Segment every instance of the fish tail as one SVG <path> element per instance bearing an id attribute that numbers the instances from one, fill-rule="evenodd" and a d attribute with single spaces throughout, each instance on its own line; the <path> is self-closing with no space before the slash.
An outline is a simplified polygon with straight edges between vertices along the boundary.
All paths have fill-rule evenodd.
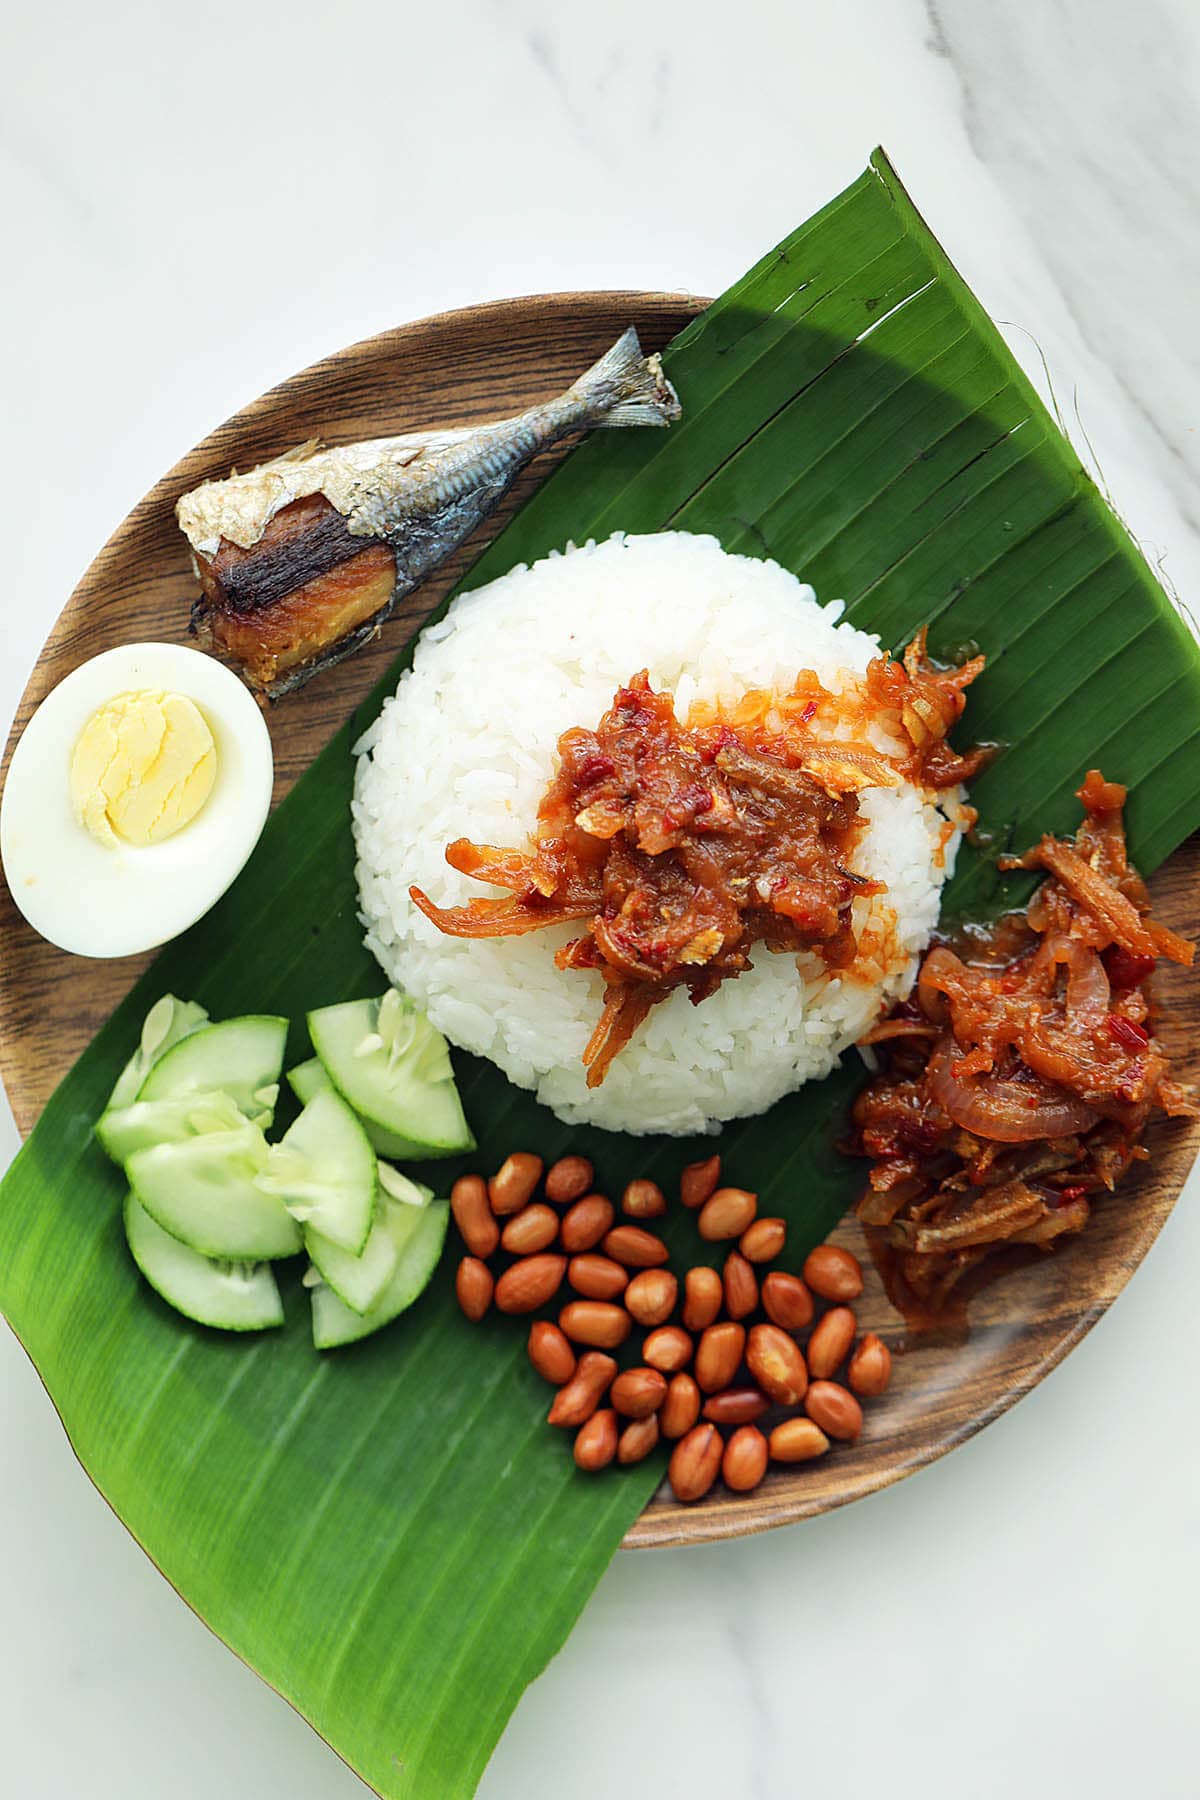
<path id="1" fill-rule="evenodd" d="M 573 395 L 584 403 L 596 427 L 665 426 L 680 416 L 679 398 L 663 371 L 659 354 L 644 357 L 636 329 L 630 326 L 605 355 L 574 384 Z"/>

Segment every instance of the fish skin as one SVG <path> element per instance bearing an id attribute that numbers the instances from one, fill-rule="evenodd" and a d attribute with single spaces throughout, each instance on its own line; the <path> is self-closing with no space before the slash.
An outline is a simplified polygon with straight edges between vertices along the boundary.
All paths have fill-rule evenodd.
<path id="1" fill-rule="evenodd" d="M 633 327 L 563 394 L 514 417 L 478 427 L 416 434 L 323 449 L 313 441 L 253 470 L 203 485 L 182 496 L 175 509 L 206 591 L 193 609 L 192 627 L 202 641 L 219 646 L 220 615 L 236 612 L 241 626 L 278 601 L 278 584 L 257 609 L 253 594 L 253 550 L 274 517 L 297 500 L 320 494 L 343 518 L 350 535 L 388 544 L 395 560 L 396 583 L 386 604 L 298 665 L 266 674 L 243 658 L 241 672 L 250 685 L 274 700 L 373 638 L 394 607 L 459 546 L 500 501 L 521 469 L 537 454 L 567 436 L 595 428 L 668 425 L 681 414 L 678 396 L 664 375 L 658 355 L 644 357 Z M 241 550 L 237 603 L 221 595 L 219 579 L 204 577 L 219 550 L 226 561 Z"/>

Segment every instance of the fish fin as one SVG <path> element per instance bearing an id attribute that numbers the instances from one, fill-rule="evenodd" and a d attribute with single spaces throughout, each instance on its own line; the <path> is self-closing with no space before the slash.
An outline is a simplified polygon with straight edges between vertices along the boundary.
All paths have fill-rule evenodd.
<path id="1" fill-rule="evenodd" d="M 631 326 L 602 358 L 575 383 L 572 392 L 603 414 L 594 421 L 599 426 L 667 425 L 680 416 L 681 408 L 677 394 L 664 373 L 659 354 L 644 357 L 636 329 Z"/>
<path id="2" fill-rule="evenodd" d="M 392 462 L 403 465 L 476 435 L 479 427 L 471 427 L 438 429 L 352 443 L 346 447 L 326 446 L 321 438 L 315 437 L 293 447 L 250 471 L 285 469 L 291 465 L 306 463 L 320 453 L 335 459 L 340 451 L 350 457 L 362 451 L 385 457 Z"/>
<path id="3" fill-rule="evenodd" d="M 321 438 L 314 437 L 289 449 L 264 463 L 253 465 L 248 473 L 255 474 L 263 470 L 271 470 L 297 463 L 305 462 L 318 453 L 321 447 Z M 230 468 L 228 480 L 238 480 L 241 473 L 235 465 Z M 224 485 L 219 478 L 200 485 L 212 488 Z M 177 503 L 176 510 L 177 518 L 188 495 L 183 495 Z"/>
<path id="4" fill-rule="evenodd" d="M 406 463 L 464 442 L 478 435 L 481 427 L 474 425 L 454 428 L 439 428 L 423 432 L 402 434 L 372 441 L 373 446 L 385 451 L 393 461 Z"/>
<path id="5" fill-rule="evenodd" d="M 277 463 L 286 463 L 304 461 L 316 453 L 321 448 L 321 438 L 313 437 L 283 453 L 273 460 Z"/>

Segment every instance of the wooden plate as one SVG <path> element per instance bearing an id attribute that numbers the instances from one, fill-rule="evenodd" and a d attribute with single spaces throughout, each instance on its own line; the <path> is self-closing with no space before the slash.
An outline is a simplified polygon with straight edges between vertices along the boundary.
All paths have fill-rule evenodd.
<path id="1" fill-rule="evenodd" d="M 38 702 L 79 663 L 113 645 L 146 638 L 184 642 L 195 584 L 172 510 L 178 494 L 202 480 L 246 467 L 312 436 L 344 441 L 436 425 L 481 421 L 517 410 L 559 392 L 632 321 L 648 349 L 661 347 L 704 305 L 703 301 L 651 292 L 544 295 L 450 313 L 382 334 L 316 364 L 248 406 L 186 456 L 131 513 L 86 572 L 47 641 L 23 697 L 5 758 Z M 880 1331 L 897 1352 L 888 1402 L 874 1409 L 862 1439 L 818 1465 L 774 1472 L 752 1496 L 715 1492 L 701 1505 L 684 1508 L 660 1493 L 625 1539 L 630 1547 L 685 1543 L 745 1534 L 819 1513 L 882 1487 L 945 1453 L 1014 1403 L 1076 1344 L 1124 1286 L 1169 1213 L 1200 1141 L 1200 1126 L 1162 1125 L 1152 1134 L 1153 1161 L 1064 1251 L 1006 1279 L 974 1301 L 970 1339 L 962 1346 L 904 1344 L 904 1329 L 873 1275 L 858 1310 L 864 1326 Z M 28 1134 L 51 1091 L 149 960 L 91 962 L 58 952 L 32 932 L 0 886 L 0 1068 L 21 1134 Z M 555 464 L 552 453 L 527 470 L 500 513 L 397 614 L 372 646 L 277 709 L 270 717 L 279 800 L 482 546 Z M 1182 849 L 1152 883 L 1159 917 L 1189 935 L 1200 930 L 1200 837 Z M 1186 1080 L 1200 1073 L 1200 1000 L 1195 983 L 1167 976 L 1168 1035 Z M 847 1225 L 838 1239 L 862 1253 L 857 1226 Z"/>

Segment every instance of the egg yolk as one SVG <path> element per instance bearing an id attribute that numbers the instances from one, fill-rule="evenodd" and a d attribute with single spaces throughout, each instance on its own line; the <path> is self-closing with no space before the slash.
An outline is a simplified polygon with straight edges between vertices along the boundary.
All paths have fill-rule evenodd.
<path id="1" fill-rule="evenodd" d="M 110 848 L 121 842 L 143 848 L 164 841 L 195 819 L 208 800 L 216 778 L 217 756 L 211 728 L 192 699 L 175 693 L 129 692 L 115 696 L 92 714 L 75 745 L 70 766 L 70 796 L 76 818 L 96 839 Z"/>

